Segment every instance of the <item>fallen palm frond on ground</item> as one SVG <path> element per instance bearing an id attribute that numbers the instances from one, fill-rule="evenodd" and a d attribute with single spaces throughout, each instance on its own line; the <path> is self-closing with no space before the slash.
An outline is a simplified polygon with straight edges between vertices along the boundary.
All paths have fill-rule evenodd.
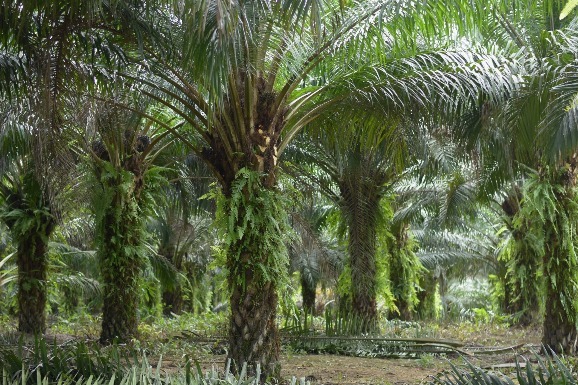
<path id="1" fill-rule="evenodd" d="M 367 336 L 360 337 L 342 336 L 304 336 L 289 336 L 284 338 L 289 346 L 295 350 L 310 353 L 342 354 L 363 357 L 373 357 L 386 358 L 390 357 L 403 358 L 407 358 L 418 357 L 425 354 L 444 354 L 457 353 L 465 355 L 471 354 L 459 348 L 463 347 L 462 343 L 455 341 L 418 338 L 414 339 L 408 338 L 387 338 Z"/>
<path id="2" fill-rule="evenodd" d="M 300 334 L 301 335 L 283 335 L 283 344 L 289 347 L 294 351 L 299 351 L 314 354 L 334 354 L 363 357 L 390 358 L 418 358 L 423 355 L 434 354 L 456 354 L 464 356 L 494 355 L 506 353 L 521 354 L 525 352 L 539 351 L 539 347 L 527 344 L 520 344 L 504 347 L 466 347 L 465 343 L 453 340 L 426 338 L 396 338 L 376 336 L 333 336 Z M 183 338 L 194 343 L 207 345 L 214 354 L 221 354 L 225 351 L 226 337 L 222 336 L 205 337 L 185 331 L 178 336 L 172 338 Z"/>

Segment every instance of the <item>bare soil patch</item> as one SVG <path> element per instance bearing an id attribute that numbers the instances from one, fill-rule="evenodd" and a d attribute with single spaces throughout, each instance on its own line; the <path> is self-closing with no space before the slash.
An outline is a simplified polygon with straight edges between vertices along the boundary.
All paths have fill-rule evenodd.
<path id="1" fill-rule="evenodd" d="M 422 361 L 414 359 L 390 359 L 368 358 L 328 355 L 293 355 L 282 358 L 282 376 L 287 379 L 294 377 L 299 378 L 304 377 L 313 384 L 323 384 L 327 385 L 334 384 L 346 385 L 353 384 L 391 384 L 395 385 L 416 384 L 426 380 L 429 375 L 435 374 L 438 369 L 428 365 L 424 365 Z"/>
<path id="2" fill-rule="evenodd" d="M 354 384 L 389 384 L 396 385 L 425 383 L 430 378 L 450 368 L 450 361 L 456 366 L 466 365 L 460 354 L 440 355 L 425 355 L 418 359 L 370 358 L 330 355 L 293 354 L 285 353 L 282 359 L 282 374 L 285 379 L 305 377 L 312 385 L 331 384 L 349 385 Z M 464 357 L 472 364 L 485 368 L 491 368 L 501 365 L 499 371 L 508 372 L 507 364 L 513 364 L 522 357 L 534 358 L 536 350 L 540 343 L 541 332 L 540 328 L 511 328 L 495 325 L 446 325 L 437 330 L 435 338 L 461 341 L 464 346 L 461 350 L 465 353 Z"/>

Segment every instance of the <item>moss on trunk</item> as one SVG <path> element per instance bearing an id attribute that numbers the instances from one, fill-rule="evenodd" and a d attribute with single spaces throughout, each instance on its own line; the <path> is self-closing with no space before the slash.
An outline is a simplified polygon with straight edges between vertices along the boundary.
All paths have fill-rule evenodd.
<path id="1" fill-rule="evenodd" d="M 246 363 L 249 374 L 255 375 L 258 364 L 261 371 L 261 381 L 268 379 L 278 379 L 280 375 L 280 344 L 276 318 L 278 299 L 277 290 L 288 283 L 288 256 L 284 236 L 289 231 L 289 227 L 285 208 L 285 199 L 280 191 L 276 190 L 271 175 L 264 177 L 261 172 L 245 169 L 240 170 L 232 185 L 223 190 L 231 194 L 221 198 L 218 211 L 218 220 L 224 232 L 228 282 L 231 293 L 230 301 L 231 313 L 229 336 L 230 347 L 228 356 L 233 362 L 237 371 Z"/>
<path id="2" fill-rule="evenodd" d="M 113 341 L 125 342 L 137 336 L 140 273 L 143 265 L 143 244 L 145 236 L 144 225 L 144 216 L 140 206 L 139 189 L 132 172 L 124 170 L 114 170 L 110 166 L 101 173 L 101 186 L 100 199 L 95 204 L 97 228 L 98 251 L 101 275 L 104 285 L 102 329 L 100 339 L 101 343 L 109 343 Z"/>
<path id="3" fill-rule="evenodd" d="M 46 218 L 45 225 L 41 227 L 44 232 L 37 232 L 31 231 L 27 237 L 23 237 L 19 242 L 16 256 L 18 268 L 18 331 L 33 334 L 41 334 L 45 332 L 46 326 L 46 312 L 47 290 L 46 286 L 47 282 L 47 254 L 48 238 L 52 230 L 52 219 Z"/>
<path id="4" fill-rule="evenodd" d="M 391 287 L 397 312 L 390 312 L 390 318 L 397 318 L 408 321 L 412 319 L 415 313 L 418 297 L 419 278 L 424 268 L 419 261 L 413 250 L 414 246 L 409 235 L 409 226 L 403 225 L 398 229 L 394 229 L 394 238 L 390 247 L 390 253 L 391 257 L 389 267 Z"/>

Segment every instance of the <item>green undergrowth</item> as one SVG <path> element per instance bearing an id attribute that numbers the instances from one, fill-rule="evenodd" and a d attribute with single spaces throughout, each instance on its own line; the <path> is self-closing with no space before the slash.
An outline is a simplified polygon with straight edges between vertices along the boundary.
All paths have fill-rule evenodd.
<path id="1" fill-rule="evenodd" d="M 248 376 L 246 366 L 236 375 L 231 372 L 230 361 L 223 371 L 214 368 L 204 373 L 197 362 L 187 356 L 182 367 L 168 371 L 164 370 L 162 356 L 155 362 L 150 362 L 145 351 L 129 345 L 102 347 L 98 344 L 79 341 L 62 344 L 51 343 L 42 338 L 35 338 L 32 345 L 20 338 L 16 344 L 5 338 L 0 345 L 0 363 L 1 385 L 114 385 L 183 384 L 187 385 L 208 384 L 255 385 L 259 383 L 260 371 L 258 366 L 255 377 Z M 304 378 L 298 381 L 294 377 L 289 384 L 305 384 Z"/>
<path id="2" fill-rule="evenodd" d="M 533 356 L 536 362 L 532 363 L 527 357 L 518 357 L 513 373 L 508 374 L 498 371 L 483 369 L 470 363 L 470 362 L 464 359 L 464 365 L 459 366 L 450 362 L 451 369 L 443 372 L 435 376 L 431 376 L 427 383 L 429 385 L 578 385 L 578 380 L 574 367 L 568 364 L 566 360 L 553 353 L 545 357 Z"/>

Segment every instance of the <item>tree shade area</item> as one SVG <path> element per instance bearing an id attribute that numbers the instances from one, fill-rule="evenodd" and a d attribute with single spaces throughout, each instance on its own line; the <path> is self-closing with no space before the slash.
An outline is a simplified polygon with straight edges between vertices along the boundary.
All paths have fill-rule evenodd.
<path id="1" fill-rule="evenodd" d="M 86 317 L 98 322 L 91 334 L 104 349 L 140 344 L 148 326 L 192 317 L 206 326 L 196 338 L 215 338 L 226 355 L 225 381 L 248 376 L 257 384 L 281 379 L 282 350 L 288 345 L 310 351 L 352 353 L 352 343 L 373 343 L 382 354 L 444 354 L 460 350 L 454 342 L 390 336 L 388 329 L 460 322 L 491 323 L 541 330 L 541 348 L 553 371 L 567 369 L 557 355 L 575 356 L 578 343 L 578 14 L 573 1 L 429 0 L 410 2 L 387 0 L 186 0 L 172 1 L 97 0 L 5 1 L 0 6 L 0 333 L 41 336 Z M 54 370 L 98 377 L 120 373 L 95 350 L 78 345 L 77 369 L 54 366 Z M 24 368 L 23 356 L 0 349 L 0 369 L 7 373 Z M 100 368 L 102 373 L 84 372 L 79 368 Z M 37 352 L 48 348 L 36 339 Z M 186 384 L 192 369 L 186 361 Z M 212 330 L 215 317 L 223 321 Z"/>

